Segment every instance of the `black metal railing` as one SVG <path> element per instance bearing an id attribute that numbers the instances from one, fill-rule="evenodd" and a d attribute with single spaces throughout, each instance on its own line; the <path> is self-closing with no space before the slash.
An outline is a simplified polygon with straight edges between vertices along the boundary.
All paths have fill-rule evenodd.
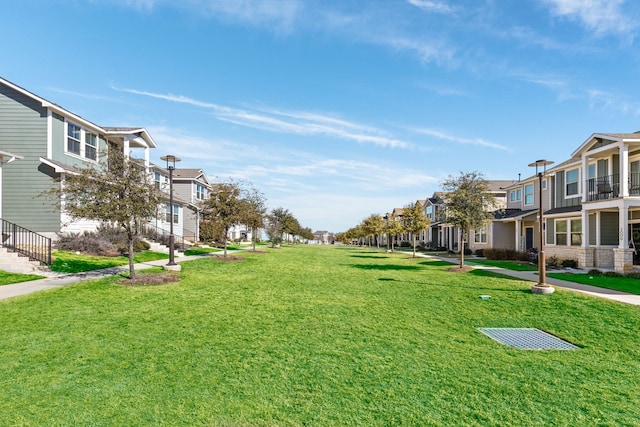
<path id="1" fill-rule="evenodd" d="M 145 237 L 166 246 L 170 245 L 169 241 L 170 233 L 169 231 L 150 224 L 146 224 L 141 226 L 140 230 L 140 234 Z M 183 237 L 174 233 L 174 249 L 180 251 L 185 251 L 189 246 L 185 241 Z"/>
<path id="2" fill-rule="evenodd" d="M 46 265 L 51 265 L 52 239 L 0 218 L 2 230 L 1 235 L 2 240 L 1 244 L 6 249 L 19 254 Z"/>
<path id="3" fill-rule="evenodd" d="M 619 174 L 616 174 L 588 179 L 586 183 L 587 187 L 588 200 L 591 201 L 606 200 L 620 197 L 620 181 Z"/>

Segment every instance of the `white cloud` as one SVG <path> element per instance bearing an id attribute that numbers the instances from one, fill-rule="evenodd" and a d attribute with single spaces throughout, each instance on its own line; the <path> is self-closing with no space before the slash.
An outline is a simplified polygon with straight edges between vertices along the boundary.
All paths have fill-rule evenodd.
<path id="1" fill-rule="evenodd" d="M 191 105 L 211 110 L 217 119 L 242 126 L 274 132 L 302 135 L 322 135 L 355 142 L 393 148 L 411 148 L 412 144 L 395 138 L 382 130 L 329 116 L 306 112 L 289 112 L 266 108 L 240 109 L 202 101 L 180 95 L 166 94 L 161 94 L 133 89 L 122 88 L 112 85 L 113 89 L 122 92 Z"/>
<path id="2" fill-rule="evenodd" d="M 453 13 L 455 9 L 451 6 L 445 2 L 429 0 L 406 0 L 411 4 L 427 12 L 437 13 L 444 14 L 449 14 Z"/>
<path id="3" fill-rule="evenodd" d="M 452 135 L 443 132 L 438 130 L 425 128 L 417 128 L 413 130 L 421 134 L 432 136 L 441 140 L 462 144 L 469 145 L 473 145 L 485 147 L 505 151 L 511 151 L 508 147 L 479 138 L 465 138 Z"/>
<path id="4" fill-rule="evenodd" d="M 626 0 L 545 0 L 550 5 L 552 14 L 562 17 L 578 20 L 590 30 L 594 32 L 598 35 L 611 34 L 629 34 L 637 29 L 638 25 L 635 20 L 629 19 L 621 9 Z"/>

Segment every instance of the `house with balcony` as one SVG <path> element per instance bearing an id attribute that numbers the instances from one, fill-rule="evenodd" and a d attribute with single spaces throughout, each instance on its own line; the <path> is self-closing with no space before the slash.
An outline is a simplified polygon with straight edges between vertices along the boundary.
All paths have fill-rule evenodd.
<path id="1" fill-rule="evenodd" d="M 149 151 L 157 145 L 147 130 L 141 127 L 107 127 L 98 125 L 7 80 L 0 78 L 0 151 L 17 154 L 21 159 L 3 170 L 1 192 L 2 219 L 49 237 L 55 237 L 57 232 L 73 232 L 96 229 L 97 224 L 87 221 L 71 221 L 57 206 L 57 201 L 42 196 L 43 192 L 61 184 L 66 174 L 73 173 L 75 168 L 97 165 L 99 161 L 99 153 L 106 150 L 117 150 L 137 159 L 149 169 Z"/>
<path id="2" fill-rule="evenodd" d="M 612 269 L 622 272 L 632 271 L 634 265 L 640 265 L 640 132 L 624 134 L 597 133 L 592 135 L 572 153 L 570 158 L 546 170 L 541 178 L 535 175 L 507 187 L 507 207 L 493 222 L 494 235 L 493 247 L 521 250 L 538 249 L 540 236 L 539 211 L 541 199 L 544 222 L 543 233 L 545 256 L 577 260 L 579 267 Z"/>

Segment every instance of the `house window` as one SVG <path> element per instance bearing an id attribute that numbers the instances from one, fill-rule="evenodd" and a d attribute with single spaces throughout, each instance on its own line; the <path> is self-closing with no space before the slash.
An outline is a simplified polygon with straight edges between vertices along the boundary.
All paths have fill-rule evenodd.
<path id="1" fill-rule="evenodd" d="M 200 184 L 196 184 L 196 199 L 200 200 L 204 200 L 206 192 L 205 193 L 205 188 L 204 186 Z"/>
<path id="2" fill-rule="evenodd" d="M 555 229 L 556 229 L 555 239 L 556 241 L 556 245 L 562 245 L 566 246 L 567 244 L 567 220 L 558 220 L 560 221 L 556 221 Z"/>
<path id="3" fill-rule="evenodd" d="M 475 243 L 487 243 L 487 229 L 486 224 L 478 229 L 475 230 L 475 234 L 474 239 Z"/>
<path id="4" fill-rule="evenodd" d="M 556 245 L 561 245 L 565 246 L 569 245 L 574 246 L 580 246 L 582 243 L 582 219 L 574 219 L 572 220 L 557 220 L 555 223 L 555 229 Z"/>
<path id="5" fill-rule="evenodd" d="M 179 206 L 174 204 L 173 207 L 173 221 L 175 225 L 179 222 Z M 165 222 L 170 222 L 172 218 L 170 204 L 166 203 L 165 208 L 166 206 L 165 218 Z"/>
<path id="6" fill-rule="evenodd" d="M 85 158 L 92 160 L 97 160 L 97 135 L 87 132 L 85 134 Z"/>
<path id="7" fill-rule="evenodd" d="M 570 230 L 571 236 L 570 240 L 572 246 L 581 246 L 582 242 L 582 220 L 580 219 L 570 220 Z"/>
<path id="8" fill-rule="evenodd" d="M 67 141 L 67 151 L 75 154 L 80 155 L 81 143 L 81 128 L 78 126 L 68 122 Z"/>
<path id="9" fill-rule="evenodd" d="M 510 201 L 513 202 L 520 201 L 522 196 L 521 189 L 517 189 L 510 192 Z"/>
<path id="10" fill-rule="evenodd" d="M 572 170 L 566 171 L 565 177 L 566 175 L 565 194 L 567 196 L 574 196 L 578 195 L 579 170 L 577 168 Z"/>
<path id="11" fill-rule="evenodd" d="M 534 201 L 534 188 L 533 184 L 528 184 L 530 185 L 525 185 L 524 189 L 525 197 L 525 202 L 524 200 L 525 205 L 533 205 Z"/>
<path id="12" fill-rule="evenodd" d="M 164 184 L 168 181 L 167 177 L 159 172 L 155 171 L 154 174 L 154 180 L 155 188 L 162 191 L 165 187 L 165 185 Z"/>
<path id="13" fill-rule="evenodd" d="M 546 179 L 542 181 L 542 189 L 545 190 L 547 189 L 547 181 Z"/>

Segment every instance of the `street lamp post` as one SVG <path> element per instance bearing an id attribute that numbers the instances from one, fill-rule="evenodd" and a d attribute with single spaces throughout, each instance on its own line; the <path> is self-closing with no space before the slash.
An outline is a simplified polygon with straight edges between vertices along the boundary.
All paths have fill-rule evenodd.
<path id="1" fill-rule="evenodd" d="M 546 172 L 546 166 L 554 163 L 553 161 L 543 160 L 537 160 L 527 166 L 531 167 L 535 167 L 539 182 L 538 192 L 539 200 L 539 241 L 538 260 L 539 278 L 538 283 L 531 288 L 531 292 L 538 294 L 550 294 L 556 291 L 554 287 L 546 283 L 546 263 L 544 249 L 544 235 L 545 229 L 544 224 L 543 209 L 542 186 L 543 177 Z M 538 171 L 540 167 L 543 171 Z"/>
<path id="2" fill-rule="evenodd" d="M 175 239 L 173 227 L 174 208 L 173 205 L 173 172 L 175 169 L 175 164 L 182 160 L 172 155 L 165 155 L 160 158 L 161 160 L 166 161 L 168 172 L 169 170 L 169 208 L 170 214 L 169 221 L 170 225 L 169 246 L 169 262 L 165 265 L 165 269 L 172 270 L 180 270 L 180 266 L 175 262 L 174 253 Z"/>

